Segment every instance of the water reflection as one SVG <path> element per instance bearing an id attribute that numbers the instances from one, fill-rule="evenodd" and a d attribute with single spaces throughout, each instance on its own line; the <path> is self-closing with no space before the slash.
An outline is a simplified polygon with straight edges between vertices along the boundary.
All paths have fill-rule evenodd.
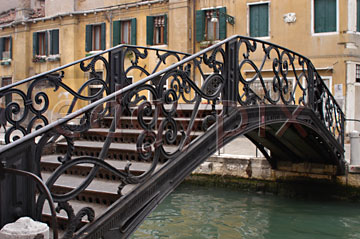
<path id="1" fill-rule="evenodd" d="M 360 204 L 340 202 L 331 202 L 309 201 L 290 199 L 269 195 L 262 195 L 229 189 L 201 187 L 190 185 L 182 185 L 165 200 L 147 219 L 136 232 L 132 238 L 175 238 L 180 239 L 191 238 L 195 239 L 222 238 L 248 238 L 265 239 L 292 238 L 296 239 L 307 238 L 323 239 L 328 238 L 360 238 Z"/>

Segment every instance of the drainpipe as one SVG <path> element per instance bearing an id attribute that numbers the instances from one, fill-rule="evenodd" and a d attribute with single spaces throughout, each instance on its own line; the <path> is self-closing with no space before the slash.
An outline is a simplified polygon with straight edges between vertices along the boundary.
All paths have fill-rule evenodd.
<path id="1" fill-rule="evenodd" d="M 196 17 L 196 11 L 195 9 L 196 5 L 195 1 L 197 0 L 192 0 L 193 4 L 192 8 L 193 12 L 193 16 L 192 21 L 193 28 L 192 43 L 193 47 L 192 45 L 192 54 L 195 54 L 196 48 L 195 50 L 196 42 L 196 21 L 195 23 Z M 195 80 L 195 66 L 194 64 L 193 77 L 192 75 L 194 82 Z"/>
<path id="2" fill-rule="evenodd" d="M 110 37 L 110 49 L 113 45 L 113 39 L 112 35 L 113 25 L 113 15 L 112 13 L 114 12 L 110 11 L 110 19 L 109 17 L 110 21 L 109 19 L 110 23 L 110 35 L 109 33 Z"/>
<path id="3" fill-rule="evenodd" d="M 193 8 L 192 6 L 193 12 L 193 18 L 192 22 L 193 28 L 193 34 L 192 38 L 193 48 L 192 54 L 193 54 L 197 53 L 195 52 L 196 38 L 195 40 L 196 32 L 196 24 L 195 20 L 196 18 L 196 14 L 195 5 L 196 7 L 195 1 L 197 0 L 192 0 L 193 2 Z"/>

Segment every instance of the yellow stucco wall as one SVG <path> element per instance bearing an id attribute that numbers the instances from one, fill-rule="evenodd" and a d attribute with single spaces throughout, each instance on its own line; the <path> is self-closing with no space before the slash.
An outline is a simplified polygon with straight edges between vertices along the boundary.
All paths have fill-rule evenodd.
<path id="1" fill-rule="evenodd" d="M 112 22 L 116 20 L 123 20 L 137 17 L 137 45 L 146 46 L 146 16 L 152 16 L 167 14 L 168 18 L 168 45 L 157 46 L 161 48 L 193 53 L 200 50 L 200 44 L 194 40 L 195 34 L 194 11 L 206 8 L 221 7 L 226 7 L 227 14 L 235 17 L 235 25 L 227 24 L 227 37 L 236 34 L 248 36 L 249 14 L 249 4 L 258 3 L 269 3 L 269 36 L 261 39 L 278 44 L 301 54 L 311 59 L 315 67 L 319 68 L 322 76 L 330 77 L 332 85 L 330 88 L 334 93 L 333 84 L 343 84 L 343 95 L 346 95 L 346 61 L 360 62 L 360 49 L 356 46 L 360 40 L 360 34 L 349 34 L 348 29 L 348 0 L 339 0 L 338 10 L 339 14 L 339 27 L 337 33 L 325 34 L 313 34 L 311 29 L 312 23 L 312 0 L 301 1 L 295 0 L 280 1 L 276 0 L 261 1 L 257 0 L 236 1 L 232 0 L 206 0 L 202 1 L 180 0 L 159 1 L 158 3 L 146 5 L 129 5 L 125 9 L 125 4 L 135 2 L 128 0 L 124 1 L 116 0 L 83 0 L 75 2 L 74 8 L 77 13 L 36 21 L 29 21 L 23 24 L 18 24 L 11 27 L 5 27 L 0 30 L 0 37 L 12 35 L 13 39 L 13 58 L 10 66 L 0 66 L 0 77 L 12 77 L 14 82 L 74 61 L 85 57 L 85 28 L 86 24 L 106 23 L 106 49 L 111 47 Z M 59 47 L 60 61 L 39 63 L 32 62 L 32 32 L 59 28 L 60 34 Z M 84 83 L 88 76 L 76 66 L 65 70 L 64 83 L 76 90 Z M 60 102 L 72 99 L 70 95 L 66 93 L 61 94 L 53 93 L 51 88 L 45 90 L 53 99 L 50 104 L 50 108 L 57 108 Z M 150 52 L 148 59 L 141 61 L 151 71 L 157 63 L 155 53 Z M 296 21 L 292 23 L 285 23 L 283 17 L 285 13 L 296 13 Z M 118 8 L 108 8 L 95 13 L 82 13 L 78 11 L 113 6 L 120 3 Z M 56 12 L 56 1 L 49 1 L 47 7 L 52 13 Z M 356 47 L 352 48 L 347 47 L 347 43 L 354 43 Z M 136 80 L 142 78 L 139 73 L 134 73 Z M 87 103 L 83 102 L 76 106 L 81 107 Z M 266 65 L 265 69 L 271 69 L 270 65 Z M 198 75 L 196 81 L 200 82 Z M 101 66 L 96 66 L 101 71 Z M 175 61 L 170 60 L 169 64 Z"/>

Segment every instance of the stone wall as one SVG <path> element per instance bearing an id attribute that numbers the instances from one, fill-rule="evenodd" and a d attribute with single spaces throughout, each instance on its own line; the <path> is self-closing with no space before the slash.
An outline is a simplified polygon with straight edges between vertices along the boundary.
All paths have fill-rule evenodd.
<path id="1" fill-rule="evenodd" d="M 249 157 L 243 157 L 227 155 L 222 155 L 218 156 L 213 156 L 200 166 L 188 177 L 186 181 L 196 184 L 211 186 L 229 187 L 262 193 L 270 193 L 290 197 L 321 198 L 360 201 L 360 174 L 355 174 L 347 173 L 343 176 L 332 176 L 333 167 L 327 166 L 314 165 L 313 169 L 313 173 L 309 173 L 309 165 L 300 164 L 290 167 L 284 167 L 280 170 L 273 170 L 268 162 L 265 158 Z M 299 170 L 303 172 L 294 172 L 293 169 Z"/>

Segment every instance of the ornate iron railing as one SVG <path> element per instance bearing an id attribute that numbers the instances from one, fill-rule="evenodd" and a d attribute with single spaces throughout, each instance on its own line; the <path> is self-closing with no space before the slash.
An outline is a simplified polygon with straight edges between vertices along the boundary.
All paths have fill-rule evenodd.
<path id="1" fill-rule="evenodd" d="M 92 227 L 91 223 L 78 230 L 78 226 L 82 218 L 87 215 L 90 222 L 94 220 L 94 211 L 87 207 L 75 214 L 69 202 L 88 187 L 100 168 L 106 169 L 121 179 L 119 183 L 119 192 L 128 184 L 140 184 L 147 180 L 156 169 L 160 162 L 167 162 L 179 157 L 188 147 L 196 142 L 191 136 L 194 130 L 197 117 L 202 117 L 202 127 L 208 129 L 219 115 L 217 109 L 221 109 L 221 117 L 227 117 L 236 106 L 249 107 L 268 104 L 275 105 L 299 105 L 312 109 L 331 135 L 336 138 L 341 146 L 344 142 L 344 114 L 309 59 L 290 50 L 264 41 L 241 36 L 233 36 L 193 55 L 157 49 L 122 45 L 53 70 L 0 89 L 1 98 L 11 94 L 14 100 L 5 107 L 5 118 L 7 122 L 5 137 L 6 145 L 0 149 L 2 185 L 11 182 L 13 174 L 25 174 L 38 184 L 38 195 L 35 199 L 35 183 L 26 182 L 30 197 L 18 207 L 18 214 L 29 214 L 40 221 L 45 199 L 49 201 L 53 219 L 54 238 L 58 238 L 55 205 L 57 211 L 66 210 L 70 224 L 63 238 L 84 238 L 85 227 Z M 152 162 L 147 171 L 139 175 L 133 175 L 129 163 L 122 172 L 105 161 L 115 131 L 119 122 L 124 115 L 129 115 L 140 124 L 142 131 L 137 139 L 136 150 L 140 161 Z M 79 135 L 97 126 L 98 122 L 106 116 L 112 116 L 112 122 L 103 146 L 99 155 L 73 157 L 74 143 Z M 78 164 L 92 164 L 93 168 L 80 185 L 70 192 L 61 195 L 52 192 L 53 185 L 65 171 Z M 62 138 L 67 144 L 67 151 L 59 160 L 61 164 L 45 183 L 41 180 L 40 165 L 42 155 L 48 153 L 54 142 Z M 46 81 L 51 83 L 56 91 L 62 87 L 66 93 L 72 95 L 63 116 L 51 122 L 45 112 L 54 113 L 55 106 L 48 103 L 55 97 L 42 89 L 36 91 L 36 85 Z M 89 72 L 90 77 L 75 91 L 65 81 L 66 74 L 79 75 L 77 71 L 72 72 L 67 69 L 78 65 L 82 72 Z M 182 125 L 176 119 L 178 111 L 182 109 L 183 102 L 192 109 L 188 125 Z M 198 116 L 204 105 L 212 107 L 212 113 L 206 116 Z M 12 209 L 1 208 L 0 214 L 7 214 L 11 220 L 15 217 Z M 97 84 L 96 93 L 88 95 L 83 94 L 85 90 Z M 99 77 L 98 67 L 102 69 L 104 77 Z M 100 229 L 94 237 L 102 235 Z M 6 199 L 12 195 L 0 195 Z M 107 59 L 103 54 L 109 54 Z M 87 102 L 81 105 L 79 101 Z M 176 140 L 179 134 L 181 140 Z"/>

